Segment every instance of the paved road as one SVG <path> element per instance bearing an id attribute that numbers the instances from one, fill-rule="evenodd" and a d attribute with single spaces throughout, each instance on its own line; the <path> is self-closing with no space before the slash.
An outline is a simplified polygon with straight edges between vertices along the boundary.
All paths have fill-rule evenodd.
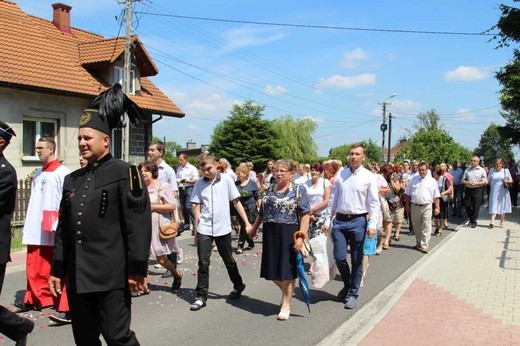
<path id="1" fill-rule="evenodd" d="M 133 311 L 132 328 L 136 333 L 142 345 L 167 345 L 178 344 L 211 345 L 247 344 L 251 345 L 280 344 L 308 345 L 317 344 L 338 328 L 359 327 L 356 320 L 343 325 L 357 310 L 347 310 L 334 299 L 342 284 L 337 277 L 322 288 L 311 290 L 311 313 L 309 314 L 297 289 L 289 320 L 283 323 L 276 320 L 281 296 L 279 290 L 274 284 L 258 277 L 261 255 L 261 243 L 259 239 L 254 250 L 236 256 L 240 271 L 247 286 L 240 300 L 230 301 L 225 298 L 232 288 L 224 265 L 217 252 L 213 254 L 210 272 L 210 294 L 207 307 L 197 312 L 189 311 L 189 305 L 194 299 L 194 289 L 196 285 L 196 248 L 191 244 L 192 240 L 186 233 L 179 238 L 184 251 L 185 262 L 179 267 L 185 272 L 183 287 L 177 296 L 168 292 L 172 280 L 159 277 L 162 270 L 150 266 L 151 294 L 133 299 Z M 404 229 L 400 242 L 393 242 L 391 248 L 379 256 L 372 257 L 365 284 L 360 293 L 359 307 L 365 305 L 403 273 L 425 255 L 413 249 L 415 238 Z M 29 345 L 74 344 L 70 326 L 51 327 L 47 317 L 54 310 L 46 309 L 41 312 L 33 312 L 25 315 L 34 319 L 37 325 L 29 340 Z M 25 273 L 21 264 L 14 263 L 9 265 L 0 303 L 8 307 L 16 298 L 23 295 L 25 284 Z M 431 248 L 448 237 L 457 224 L 452 225 L 441 238 L 432 237 Z M 10 340 L 3 338 L 0 343 L 12 344 Z M 454 219 L 459 222 L 464 220 Z"/>

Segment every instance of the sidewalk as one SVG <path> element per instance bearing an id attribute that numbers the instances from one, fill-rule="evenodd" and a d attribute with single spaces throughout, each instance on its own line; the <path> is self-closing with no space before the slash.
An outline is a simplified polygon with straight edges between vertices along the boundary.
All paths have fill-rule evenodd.
<path id="1" fill-rule="evenodd" d="M 500 221 L 496 221 L 494 229 L 488 229 L 489 222 L 487 209 L 482 208 L 477 228 L 461 227 L 395 282 L 396 287 L 388 287 L 363 310 L 351 318 L 354 322 L 357 316 L 360 323 L 342 327 L 344 333 L 324 340 L 323 344 L 380 345 L 520 345 L 520 209 L 515 208 L 512 214 L 508 214 L 503 228 L 497 227 Z M 355 328 L 355 335 L 348 335 L 347 328 Z"/>

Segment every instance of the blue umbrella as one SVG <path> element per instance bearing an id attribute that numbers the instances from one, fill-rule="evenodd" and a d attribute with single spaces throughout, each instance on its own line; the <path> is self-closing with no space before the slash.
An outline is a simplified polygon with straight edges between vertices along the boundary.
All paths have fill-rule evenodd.
<path id="1" fill-rule="evenodd" d="M 303 257 L 301 252 L 296 252 L 296 261 L 298 273 L 299 281 L 299 286 L 301 293 L 304 298 L 305 302 L 307 305 L 310 314 L 310 297 L 309 284 L 307 280 L 307 275 L 304 266 Z M 300 237 L 305 238 L 305 233 L 300 231 L 295 233 L 294 238 L 295 243 L 296 239 Z"/>

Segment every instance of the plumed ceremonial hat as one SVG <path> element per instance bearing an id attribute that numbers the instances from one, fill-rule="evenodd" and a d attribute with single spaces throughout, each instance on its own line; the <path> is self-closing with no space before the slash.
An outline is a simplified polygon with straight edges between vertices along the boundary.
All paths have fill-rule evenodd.
<path id="1" fill-rule="evenodd" d="M 146 114 L 122 91 L 122 87 L 118 82 L 110 88 L 98 95 L 91 104 L 90 107 L 84 110 L 79 123 L 79 128 L 92 128 L 110 136 L 112 129 L 125 127 L 125 113 L 127 114 L 131 125 L 134 126 L 146 122 Z"/>
<path id="2" fill-rule="evenodd" d="M 14 131 L 8 124 L 3 121 L 0 120 L 0 137 L 4 138 L 5 140 L 10 141 L 11 138 L 16 135 Z"/>

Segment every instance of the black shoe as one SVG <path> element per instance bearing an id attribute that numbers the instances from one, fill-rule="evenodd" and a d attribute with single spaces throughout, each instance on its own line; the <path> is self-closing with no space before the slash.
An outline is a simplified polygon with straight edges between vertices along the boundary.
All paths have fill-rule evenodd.
<path id="1" fill-rule="evenodd" d="M 349 291 L 348 287 L 343 287 L 337 295 L 337 300 L 344 303 L 347 299 L 349 295 L 348 293 Z"/>
<path id="2" fill-rule="evenodd" d="M 15 307 L 12 312 L 17 313 L 21 313 L 29 311 L 40 311 L 42 310 L 42 306 L 39 304 L 26 304 L 22 302 L 16 302 L 13 304 Z"/>
<path id="3" fill-rule="evenodd" d="M 247 251 L 252 250 L 254 248 L 254 244 L 252 245 L 247 246 L 244 250 Z"/>
<path id="4" fill-rule="evenodd" d="M 182 278 L 178 278 L 180 279 L 174 279 L 174 280 L 171 287 L 172 293 L 177 294 L 182 284 Z"/>
<path id="5" fill-rule="evenodd" d="M 476 228 L 477 224 L 476 222 L 472 222 L 471 224 L 471 228 Z"/>
<path id="6" fill-rule="evenodd" d="M 233 291 L 231 291 L 229 295 L 229 299 L 238 299 L 241 297 L 242 293 L 246 287 L 245 283 L 244 285 L 243 283 L 242 286 L 237 289 L 238 288 L 233 289 Z"/>
<path id="7" fill-rule="evenodd" d="M 197 311 L 201 309 L 206 306 L 206 301 L 199 298 L 198 297 L 194 303 L 190 305 L 190 310 L 193 311 Z"/>
<path id="8" fill-rule="evenodd" d="M 54 322 L 60 325 L 70 324 L 71 322 L 70 314 L 68 313 L 61 312 L 54 315 L 49 315 L 49 319 Z"/>

